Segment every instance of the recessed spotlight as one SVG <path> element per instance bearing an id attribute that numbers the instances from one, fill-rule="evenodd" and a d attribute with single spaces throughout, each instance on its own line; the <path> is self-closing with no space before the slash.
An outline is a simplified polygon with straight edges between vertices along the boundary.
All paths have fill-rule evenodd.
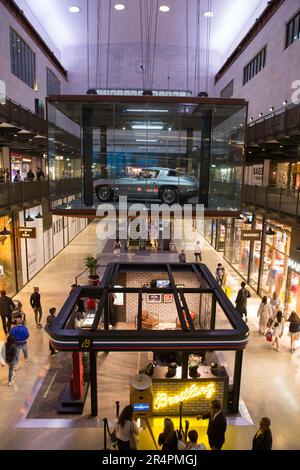
<path id="1" fill-rule="evenodd" d="M 250 120 L 250 122 L 253 122 L 253 117 L 251 117 Z"/>
<path id="2" fill-rule="evenodd" d="M 287 100 L 286 100 L 285 101 L 284 100 L 282 104 L 284 105 L 282 106 L 285 106 L 287 105 Z"/>
<path id="3" fill-rule="evenodd" d="M 170 127 L 167 129 L 170 131 L 173 129 Z"/>
<path id="4" fill-rule="evenodd" d="M 283 148 L 283 145 L 280 145 L 280 148 Z"/>
<path id="5" fill-rule="evenodd" d="M 214 15 L 213 11 L 205 11 L 203 14 L 205 17 L 210 18 L 214 16 Z"/>
<path id="6" fill-rule="evenodd" d="M 76 13 L 80 12 L 80 8 L 76 6 L 73 6 L 69 7 L 69 12 L 74 13 Z"/>
<path id="7" fill-rule="evenodd" d="M 161 12 L 168 12 L 170 11 L 170 7 L 165 5 L 164 6 L 160 6 L 159 9 Z"/>
<path id="8" fill-rule="evenodd" d="M 263 113 L 259 113 L 259 117 L 262 117 L 263 115 Z"/>
<path id="9" fill-rule="evenodd" d="M 274 111 L 274 107 L 270 107 L 270 112 Z"/>
<path id="10" fill-rule="evenodd" d="M 115 10 L 119 11 L 123 11 L 125 9 L 125 5 L 123 4 L 115 4 L 114 7 Z"/>

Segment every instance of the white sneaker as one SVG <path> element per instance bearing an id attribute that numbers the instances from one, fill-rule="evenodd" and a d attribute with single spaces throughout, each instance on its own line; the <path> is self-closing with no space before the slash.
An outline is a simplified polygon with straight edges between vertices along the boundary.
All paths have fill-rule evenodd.
<path id="1" fill-rule="evenodd" d="M 8 386 L 10 386 L 14 383 L 15 373 L 12 377 L 11 381 L 8 382 Z"/>

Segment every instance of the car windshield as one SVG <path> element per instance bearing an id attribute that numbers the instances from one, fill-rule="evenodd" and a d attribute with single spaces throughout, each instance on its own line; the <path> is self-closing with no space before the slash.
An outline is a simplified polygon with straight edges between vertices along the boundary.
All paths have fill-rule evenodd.
<path id="1" fill-rule="evenodd" d="M 156 179 L 158 176 L 159 172 L 158 170 L 146 169 L 145 169 L 140 172 L 138 177 L 140 178 L 147 179 Z"/>

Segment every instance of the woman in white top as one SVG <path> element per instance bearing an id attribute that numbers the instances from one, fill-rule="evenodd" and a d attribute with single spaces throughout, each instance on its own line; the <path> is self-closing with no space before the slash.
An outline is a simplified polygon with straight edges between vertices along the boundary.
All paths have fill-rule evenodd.
<path id="1" fill-rule="evenodd" d="M 272 344 L 273 344 L 275 350 L 279 351 L 279 338 L 281 338 L 283 334 L 284 328 L 284 320 L 282 311 L 278 311 L 272 325 L 273 329 L 273 336 L 274 340 Z"/>
<path id="2" fill-rule="evenodd" d="M 203 261 L 202 260 L 201 248 L 200 241 L 198 240 L 195 245 L 194 250 L 195 259 L 196 263 L 199 262 Z"/>
<path id="3" fill-rule="evenodd" d="M 275 320 L 276 315 L 280 308 L 280 303 L 281 305 L 280 299 L 279 299 L 277 294 L 274 290 L 274 292 L 270 301 L 270 304 L 272 308 L 273 313 L 273 317 Z"/>
<path id="4" fill-rule="evenodd" d="M 139 431 L 136 423 L 133 419 L 133 408 L 130 404 L 124 408 L 119 417 L 117 421 L 116 428 L 116 436 L 117 440 L 118 450 L 122 451 L 126 451 L 132 449 L 133 449 L 133 445 L 130 444 L 135 440 L 135 436 L 137 436 Z"/>
<path id="5" fill-rule="evenodd" d="M 273 313 L 271 305 L 268 302 L 267 296 L 264 296 L 258 310 L 257 317 L 259 317 L 259 331 L 262 335 L 264 334 L 267 327 L 268 322 L 271 317 L 272 320 L 273 316 Z"/>

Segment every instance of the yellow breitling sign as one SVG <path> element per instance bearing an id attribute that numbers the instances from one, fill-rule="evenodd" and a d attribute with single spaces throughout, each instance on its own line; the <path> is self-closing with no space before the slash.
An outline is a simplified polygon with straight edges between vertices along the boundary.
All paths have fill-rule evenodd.
<path id="1" fill-rule="evenodd" d="M 194 384 L 188 387 L 178 394 L 170 396 L 166 393 L 158 393 L 154 399 L 154 407 L 153 405 L 154 410 L 158 410 L 170 406 L 175 405 L 181 402 L 190 400 L 204 395 L 206 399 L 210 399 L 216 391 L 214 383 L 208 383 L 210 384 L 201 386 Z"/>

